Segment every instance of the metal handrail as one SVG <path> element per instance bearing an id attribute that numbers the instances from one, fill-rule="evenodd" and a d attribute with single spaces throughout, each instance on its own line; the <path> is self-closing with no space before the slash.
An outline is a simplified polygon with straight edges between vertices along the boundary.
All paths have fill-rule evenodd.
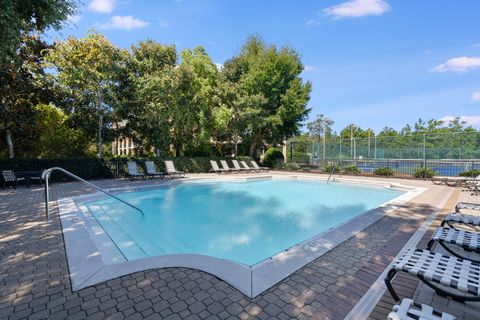
<path id="1" fill-rule="evenodd" d="M 45 201 L 47 220 L 50 221 L 50 217 L 49 202 L 50 198 L 49 193 L 49 179 L 52 171 L 57 170 L 62 172 L 69 176 L 74 178 L 80 181 L 85 183 L 91 187 L 123 203 L 140 212 L 143 217 L 144 212 L 140 209 L 133 205 L 117 197 L 110 193 L 91 183 L 62 168 L 58 167 L 53 167 L 48 169 L 43 172 L 42 177 L 45 181 Z"/>
<path id="2" fill-rule="evenodd" d="M 336 168 L 333 164 L 333 166 L 332 169 L 327 180 L 327 185 L 330 181 L 330 177 L 331 178 Z"/>

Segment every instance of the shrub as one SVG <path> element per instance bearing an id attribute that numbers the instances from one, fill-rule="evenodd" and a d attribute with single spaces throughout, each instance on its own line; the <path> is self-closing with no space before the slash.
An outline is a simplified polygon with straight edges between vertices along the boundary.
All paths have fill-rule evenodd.
<path id="1" fill-rule="evenodd" d="M 417 178 L 431 178 L 436 175 L 436 171 L 430 168 L 416 168 L 414 172 L 414 177 Z"/>
<path id="2" fill-rule="evenodd" d="M 262 163 L 263 166 L 266 166 L 272 168 L 278 166 L 279 164 L 280 163 L 284 161 L 284 157 L 282 151 L 279 149 L 274 147 L 270 147 L 265 153 Z"/>
<path id="3" fill-rule="evenodd" d="M 394 170 L 392 168 L 386 167 L 380 167 L 372 171 L 376 175 L 386 176 L 390 176 L 394 174 Z"/>
<path id="4" fill-rule="evenodd" d="M 471 170 L 468 170 L 464 171 L 458 175 L 465 177 L 475 177 L 479 175 L 480 175 L 480 169 L 475 169 Z"/>
<path id="5" fill-rule="evenodd" d="M 344 168 L 344 172 L 347 174 L 357 174 L 361 172 L 361 170 L 355 165 L 349 165 Z"/>
<path id="6" fill-rule="evenodd" d="M 331 173 L 333 169 L 333 172 L 338 173 L 336 172 L 340 172 L 340 167 L 339 165 L 335 165 L 332 164 L 324 166 L 323 171 L 326 173 Z"/>
<path id="7" fill-rule="evenodd" d="M 284 164 L 283 163 L 282 169 L 289 170 L 300 170 L 301 168 L 300 164 L 299 164 L 295 162 L 289 162 Z"/>

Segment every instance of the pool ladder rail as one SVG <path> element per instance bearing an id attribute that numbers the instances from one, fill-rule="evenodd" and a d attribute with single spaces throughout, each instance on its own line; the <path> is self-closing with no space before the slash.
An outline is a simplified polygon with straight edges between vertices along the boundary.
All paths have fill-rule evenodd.
<path id="1" fill-rule="evenodd" d="M 144 217 L 144 212 L 137 207 L 123 200 L 108 192 L 93 184 L 62 168 L 58 167 L 53 167 L 48 169 L 43 172 L 42 177 L 45 181 L 45 203 L 47 220 L 50 221 L 50 212 L 49 203 L 50 199 L 49 190 L 49 180 L 51 173 L 56 170 L 60 171 L 69 176 L 79 181 L 84 183 L 97 190 L 105 194 L 110 197 L 111 197 L 140 212 Z"/>
<path id="2" fill-rule="evenodd" d="M 336 167 L 334 165 L 329 175 L 327 180 L 327 184 L 331 183 L 330 182 L 330 180 L 335 171 Z"/>

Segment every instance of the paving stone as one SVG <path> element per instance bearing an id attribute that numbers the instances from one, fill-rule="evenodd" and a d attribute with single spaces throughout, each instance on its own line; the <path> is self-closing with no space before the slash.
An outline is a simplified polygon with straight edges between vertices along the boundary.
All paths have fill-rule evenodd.
<path id="1" fill-rule="evenodd" d="M 248 299 L 240 292 L 223 281 L 207 273 L 186 268 L 168 268 L 143 271 L 113 279 L 73 292 L 71 287 L 61 228 L 56 207 L 52 207 L 52 223 L 45 223 L 43 204 L 43 190 L 39 188 L 0 191 L 0 235 L 6 235 L 0 242 L 0 274 L 5 275 L 0 281 L 0 318 L 18 319 L 23 318 L 41 318 L 47 315 L 49 319 L 70 319 L 97 318 L 117 319 L 142 317 L 149 319 L 181 318 L 192 319 L 265 319 L 316 318 L 321 317 L 333 319 L 343 318 L 393 258 L 416 229 L 426 218 L 430 209 L 428 200 L 441 195 L 444 187 L 434 187 L 414 200 L 409 208 L 401 208 L 393 214 L 389 214 L 366 229 L 291 275 L 255 299 Z M 61 197 L 83 194 L 95 191 L 76 183 L 55 183 L 51 195 L 52 202 Z M 112 188 L 125 186 L 125 181 L 105 180 L 95 182 L 103 187 Z M 445 302 L 422 291 L 417 294 L 422 299 L 431 299 L 437 306 L 445 306 Z M 466 314 L 463 307 L 452 304 L 452 309 L 466 319 L 475 315 L 475 309 Z M 412 184 L 430 186 L 424 181 L 407 181 Z M 416 283 L 402 290 L 415 291 Z M 137 182 L 153 184 L 158 182 Z"/>

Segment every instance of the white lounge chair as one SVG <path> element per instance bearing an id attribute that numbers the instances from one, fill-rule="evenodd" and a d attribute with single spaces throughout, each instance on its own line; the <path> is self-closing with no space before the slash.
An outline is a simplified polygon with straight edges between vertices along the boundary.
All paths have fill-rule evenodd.
<path id="1" fill-rule="evenodd" d="M 447 313 L 441 312 L 434 309 L 430 306 L 423 304 L 417 303 L 411 299 L 403 298 L 400 304 L 393 306 L 392 310 L 387 317 L 388 320 L 448 320 L 455 320 L 457 318 Z"/>
<path id="2" fill-rule="evenodd" d="M 260 170 L 267 171 L 271 169 L 268 167 L 261 167 L 255 162 L 257 161 L 252 160 L 250 161 L 252 165 L 255 169 Z"/>
<path id="3" fill-rule="evenodd" d="M 19 181 L 23 181 L 25 184 L 25 178 L 21 177 L 16 177 L 16 176 L 12 170 L 4 170 L 2 171 L 3 181 L 3 189 L 5 189 L 7 183 L 12 183 L 12 184 L 16 190 L 17 189 L 18 183 Z"/>
<path id="4" fill-rule="evenodd" d="M 139 172 L 138 169 L 137 163 L 134 161 L 131 161 L 127 162 L 128 171 L 128 175 L 131 181 L 135 180 L 133 179 L 139 177 L 145 179 L 145 174 Z"/>
<path id="5" fill-rule="evenodd" d="M 441 224 L 442 227 L 446 225 L 450 226 L 448 227 L 456 228 L 457 225 L 461 225 L 463 224 L 467 225 L 476 226 L 476 227 L 480 226 L 480 215 L 476 215 L 457 213 L 450 213 L 445 216 Z"/>
<path id="6" fill-rule="evenodd" d="M 228 169 L 224 169 L 219 167 L 217 161 L 211 160 L 210 161 L 212 169 L 211 167 L 210 171 L 212 172 L 219 173 L 228 173 L 229 171 Z"/>
<path id="7" fill-rule="evenodd" d="M 239 172 L 240 170 L 234 168 L 230 168 L 226 160 L 220 160 L 220 162 L 222 166 L 222 168 L 229 171 L 230 172 Z"/>
<path id="8" fill-rule="evenodd" d="M 410 248 L 405 251 L 395 258 L 392 269 L 390 269 L 385 279 L 385 283 L 391 295 L 396 301 L 400 300 L 393 287 L 391 282 L 398 272 L 404 272 L 415 276 L 434 290 L 438 294 L 445 297 L 451 297 L 456 300 L 461 301 L 480 301 L 480 282 L 479 278 L 480 270 L 480 264 L 468 260 L 420 249 Z M 451 291 L 447 291 L 437 285 L 454 289 L 461 294 L 458 294 Z"/>
<path id="9" fill-rule="evenodd" d="M 427 246 L 427 249 L 430 250 L 435 242 L 437 242 L 447 251 L 451 254 L 457 257 L 462 259 L 466 259 L 470 260 L 474 262 L 480 263 L 480 260 L 476 259 L 472 259 L 471 257 L 466 257 L 450 249 L 447 244 L 452 244 L 457 246 L 468 252 L 474 252 L 480 255 L 480 234 L 464 230 L 461 230 L 450 228 L 439 227 L 432 236 Z"/>
<path id="10" fill-rule="evenodd" d="M 240 171 L 251 171 L 251 170 L 246 168 L 242 168 L 239 163 L 238 160 L 232 160 L 232 162 L 234 166 L 234 168 Z"/>
<path id="11" fill-rule="evenodd" d="M 145 161 L 146 172 L 147 176 L 148 176 L 151 178 L 158 176 L 162 178 L 163 180 L 164 176 L 164 173 L 160 171 L 157 171 L 155 165 L 153 161 Z"/>
<path id="12" fill-rule="evenodd" d="M 244 161 L 240 161 L 241 166 L 242 165 L 244 169 L 249 170 L 253 172 L 254 171 L 262 171 L 262 169 L 258 169 L 248 166 L 248 164 Z"/>
<path id="13" fill-rule="evenodd" d="M 460 202 L 456 204 L 455 208 L 455 212 L 460 213 L 462 209 L 480 211 L 480 204 L 478 203 L 462 202 Z"/>
<path id="14" fill-rule="evenodd" d="M 176 170 L 173 161 L 169 160 L 165 160 L 166 169 L 166 173 L 173 179 L 176 177 L 184 178 L 185 176 L 185 172 Z"/>

